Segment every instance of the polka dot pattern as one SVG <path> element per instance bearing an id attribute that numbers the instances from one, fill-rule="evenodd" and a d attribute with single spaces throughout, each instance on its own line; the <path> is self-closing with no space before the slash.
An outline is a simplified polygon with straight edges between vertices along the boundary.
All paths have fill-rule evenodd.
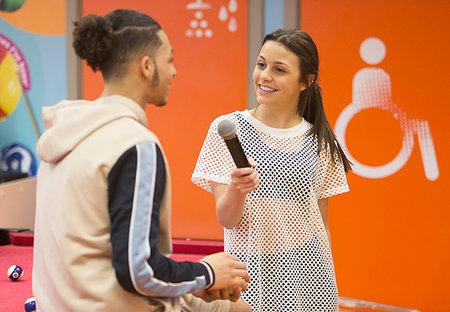
<path id="1" fill-rule="evenodd" d="M 224 229 L 225 251 L 234 255 L 247 264 L 251 280 L 248 290 L 242 294 L 242 299 L 249 303 L 254 311 L 338 311 L 338 296 L 332 254 L 317 200 L 348 191 L 348 187 L 343 167 L 339 160 L 333 162 L 328 149 L 324 149 L 317 155 L 317 140 L 308 134 L 312 126 L 304 120 L 296 127 L 288 129 L 277 129 L 268 127 L 256 119 L 247 111 L 237 112 L 217 118 L 211 125 L 199 156 L 192 178 L 192 182 L 211 193 L 211 181 L 227 184 L 231 182 L 230 173 L 236 168 L 224 141 L 217 133 L 217 125 L 224 118 L 232 120 L 236 125 L 236 132 L 247 156 L 252 158 L 256 161 L 261 183 L 258 189 L 248 194 L 245 204 L 243 217 L 234 229 Z"/>

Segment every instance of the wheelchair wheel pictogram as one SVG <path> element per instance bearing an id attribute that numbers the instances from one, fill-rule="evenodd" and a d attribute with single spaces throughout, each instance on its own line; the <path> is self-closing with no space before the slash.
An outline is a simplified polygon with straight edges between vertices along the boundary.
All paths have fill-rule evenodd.
<path id="1" fill-rule="evenodd" d="M 435 150 L 428 121 L 419 119 L 408 119 L 406 113 L 397 105 L 392 100 L 391 82 L 390 77 L 383 69 L 374 67 L 368 67 L 360 70 L 355 74 L 352 84 L 352 102 L 343 110 L 336 121 L 335 130 L 336 135 L 339 141 L 351 162 L 354 164 L 354 172 L 363 177 L 375 179 L 383 178 L 391 175 L 397 172 L 406 164 L 410 157 L 414 146 L 414 134 L 418 135 L 418 141 L 421 153 L 425 175 L 430 180 L 435 180 L 439 177 L 439 173 Z M 377 108 L 390 112 L 399 123 L 402 131 L 402 147 L 394 159 L 386 164 L 379 166 L 369 166 L 362 163 L 353 157 L 347 145 L 345 136 L 348 124 L 355 115 L 368 108 Z M 386 52 L 384 44 L 380 39 L 371 37 L 366 39 L 362 44 L 360 50 L 361 58 L 367 63 L 372 65 L 377 64 L 384 59 Z"/>

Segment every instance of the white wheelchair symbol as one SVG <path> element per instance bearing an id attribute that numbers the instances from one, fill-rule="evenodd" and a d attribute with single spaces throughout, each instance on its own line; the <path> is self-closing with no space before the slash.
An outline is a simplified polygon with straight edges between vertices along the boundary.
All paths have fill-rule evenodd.
<path id="1" fill-rule="evenodd" d="M 434 145 L 428 121 L 419 119 L 408 119 L 406 114 L 400 107 L 393 103 L 392 96 L 390 75 L 380 68 L 368 67 L 360 70 L 354 75 L 352 86 L 352 102 L 341 113 L 336 122 L 335 129 L 335 133 L 338 139 L 349 159 L 353 164 L 353 171 L 360 176 L 374 179 L 387 177 L 395 173 L 403 167 L 410 158 L 414 145 L 414 134 L 417 134 L 420 149 L 426 178 L 431 181 L 436 180 L 439 176 L 439 172 Z M 378 166 L 369 166 L 361 163 L 352 156 L 347 147 L 345 139 L 345 133 L 348 124 L 353 117 L 360 112 L 369 108 L 377 108 L 388 111 L 393 114 L 394 118 L 398 120 L 403 134 L 402 147 L 400 151 L 392 161 L 384 165 Z M 385 58 L 386 50 L 384 43 L 380 40 L 372 37 L 363 41 L 360 48 L 360 54 L 363 60 L 370 65 L 374 65 L 379 63 Z"/>

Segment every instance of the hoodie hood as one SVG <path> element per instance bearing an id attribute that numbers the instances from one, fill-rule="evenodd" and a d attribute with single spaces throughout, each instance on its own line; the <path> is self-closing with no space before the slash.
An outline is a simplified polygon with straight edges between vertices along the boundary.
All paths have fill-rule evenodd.
<path id="1" fill-rule="evenodd" d="M 137 103 L 128 98 L 116 95 L 113 96 L 102 97 L 94 101 L 87 101 L 83 100 L 71 101 L 64 100 L 53 106 L 49 107 L 43 107 L 42 112 L 43 119 L 46 130 L 38 140 L 36 149 L 39 157 L 44 161 L 50 163 L 57 163 L 73 150 L 82 141 L 98 129 L 109 123 L 121 118 L 130 118 L 134 119 L 147 128 L 148 124 L 145 112 Z"/>

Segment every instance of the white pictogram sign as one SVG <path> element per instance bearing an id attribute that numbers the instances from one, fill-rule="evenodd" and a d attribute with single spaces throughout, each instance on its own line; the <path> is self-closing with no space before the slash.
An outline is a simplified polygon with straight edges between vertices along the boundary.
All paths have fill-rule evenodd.
<path id="1" fill-rule="evenodd" d="M 352 102 L 341 113 L 336 122 L 335 131 L 337 137 L 348 157 L 353 164 L 353 171 L 360 176 L 373 179 L 386 177 L 391 175 L 401 169 L 410 158 L 414 145 L 414 134 L 417 134 L 425 173 L 428 180 L 436 180 L 439 176 L 439 172 L 434 145 L 429 126 L 428 121 L 419 119 L 408 119 L 406 114 L 400 107 L 393 103 L 390 76 L 383 69 L 374 67 L 368 67 L 360 70 L 354 75 L 352 86 Z M 367 166 L 357 161 L 351 154 L 347 147 L 345 140 L 345 134 L 347 125 L 354 116 L 363 110 L 369 108 L 377 108 L 388 111 L 393 114 L 394 118 L 398 120 L 403 133 L 402 148 L 395 158 L 390 162 L 381 166 Z M 367 63 L 371 65 L 375 65 L 381 62 L 384 58 L 386 54 L 386 49 L 384 44 L 379 38 L 369 37 L 361 44 L 360 51 L 361 58 Z"/>
<path id="2" fill-rule="evenodd" d="M 214 33 L 209 22 L 204 17 L 203 10 L 213 9 L 211 4 L 207 3 L 202 0 L 196 0 L 193 2 L 191 2 L 186 5 L 186 10 L 195 10 L 194 17 L 190 22 L 188 28 L 185 32 L 186 37 L 207 38 L 211 38 Z M 227 29 L 231 32 L 235 32 L 238 30 L 238 26 L 236 18 L 232 14 L 237 12 L 238 8 L 237 0 L 229 0 L 228 4 L 227 6 L 223 5 L 220 8 L 217 14 L 218 20 L 224 22 L 228 21 Z"/>

